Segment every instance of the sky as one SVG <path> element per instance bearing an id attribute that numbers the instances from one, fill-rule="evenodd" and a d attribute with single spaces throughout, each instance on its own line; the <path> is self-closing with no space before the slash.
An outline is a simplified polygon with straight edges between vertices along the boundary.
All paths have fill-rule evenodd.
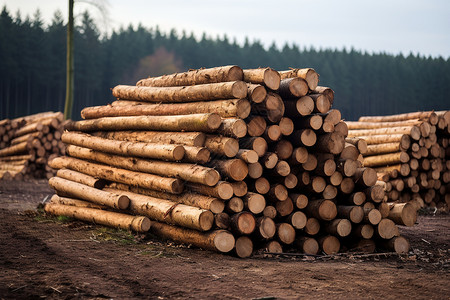
<path id="1" fill-rule="evenodd" d="M 410 53 L 436 57 L 441 56 L 447 59 L 450 55 L 450 0 L 379 0 L 375 1 L 353 0 L 192 0 L 75 0 L 75 16 L 80 15 L 83 11 L 88 10 L 102 32 L 110 32 L 123 26 L 143 24 L 147 28 L 159 26 L 162 31 L 168 32 L 174 27 L 179 33 L 183 30 L 200 38 L 203 32 L 212 37 L 227 35 L 229 39 L 235 38 L 241 44 L 247 36 L 250 41 L 259 40 L 268 48 L 274 41 L 280 49 L 285 43 L 294 43 L 302 47 L 329 48 L 334 49 L 351 48 L 372 53 L 382 52 L 407 55 Z M 14 17 L 19 9 L 23 17 L 34 14 L 38 7 L 44 20 L 49 25 L 55 11 L 59 9 L 66 19 L 68 7 L 68 0 L 0 0 L 0 6 L 5 6 Z M 99 10 L 94 6 L 85 2 L 99 3 L 107 9 L 107 18 L 103 17 Z"/>

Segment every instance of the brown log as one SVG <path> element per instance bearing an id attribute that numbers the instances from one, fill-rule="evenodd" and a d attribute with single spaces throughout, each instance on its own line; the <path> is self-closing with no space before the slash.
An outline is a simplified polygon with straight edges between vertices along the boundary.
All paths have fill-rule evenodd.
<path id="1" fill-rule="evenodd" d="M 320 247 L 325 254 L 329 255 L 338 253 L 340 248 L 340 244 L 339 240 L 335 236 L 329 235 L 317 239 Z"/>
<path id="2" fill-rule="evenodd" d="M 359 152 L 357 148 L 353 145 L 349 143 L 345 143 L 342 151 L 340 154 L 340 159 L 351 159 L 355 161 L 357 160 L 360 153 Z"/>
<path id="3" fill-rule="evenodd" d="M 296 77 L 298 78 L 289 78 L 283 79 L 281 80 L 278 92 L 282 98 L 296 98 L 304 96 L 308 93 L 309 88 L 307 82 L 302 78 Z"/>
<path id="4" fill-rule="evenodd" d="M 296 248 L 297 248 L 302 252 L 306 254 L 315 255 L 319 252 L 319 245 L 316 239 L 310 237 L 302 236 L 297 238 L 295 242 Z"/>
<path id="5" fill-rule="evenodd" d="M 236 138 L 240 138 L 244 137 L 247 133 L 247 126 L 245 122 L 241 119 L 232 118 L 228 118 L 226 119 L 222 119 L 222 122 L 220 126 L 217 130 L 217 133 L 222 135 Z"/>
<path id="6" fill-rule="evenodd" d="M 256 220 L 252 213 L 244 211 L 233 215 L 231 218 L 230 223 L 232 231 L 240 235 L 248 235 L 252 233 L 255 229 L 256 227 Z"/>
<path id="7" fill-rule="evenodd" d="M 205 195 L 221 199 L 226 200 L 230 199 L 233 195 L 233 188 L 231 184 L 225 181 L 220 181 L 214 186 L 207 186 L 202 184 L 192 183 L 188 183 L 186 186 L 189 190 Z"/>
<path id="8" fill-rule="evenodd" d="M 244 203 L 244 208 L 254 214 L 257 214 L 262 213 L 266 205 L 265 197 L 261 195 L 256 193 L 248 192 L 242 199 Z"/>
<path id="9" fill-rule="evenodd" d="M 308 154 L 309 156 L 307 149 L 303 147 L 298 147 L 294 149 L 293 150 L 290 160 L 289 158 L 289 163 L 292 165 L 296 165 L 306 163 L 308 159 Z"/>
<path id="10" fill-rule="evenodd" d="M 284 117 L 279 121 L 278 125 L 280 128 L 282 135 L 287 136 L 289 136 L 294 130 L 294 123 L 290 118 Z"/>
<path id="11" fill-rule="evenodd" d="M 22 142 L 28 141 L 31 138 L 35 138 L 39 139 L 39 140 L 43 138 L 44 134 L 40 131 L 36 131 L 28 134 L 23 135 L 13 139 L 10 141 L 10 145 L 13 145 L 18 144 Z"/>
<path id="12" fill-rule="evenodd" d="M 317 156 L 318 163 L 316 168 L 316 172 L 318 175 L 330 177 L 336 170 L 336 164 L 334 160 L 334 156 L 331 154 L 321 154 Z"/>
<path id="13" fill-rule="evenodd" d="M 82 184 L 72 181 L 57 177 L 54 177 L 49 179 L 49 185 L 58 192 L 58 195 L 65 196 L 73 197 L 84 200 L 114 208 L 121 209 L 126 209 L 129 205 L 130 201 L 129 198 L 122 193 L 118 194 L 104 191 Z"/>
<path id="14" fill-rule="evenodd" d="M 245 236 L 241 236 L 236 239 L 235 248 L 236 255 L 241 258 L 243 258 L 250 257 L 253 251 L 253 243 L 251 239 L 249 237 Z"/>
<path id="15" fill-rule="evenodd" d="M 277 183 L 278 184 L 272 184 L 267 195 L 267 197 L 275 201 L 277 200 L 279 201 L 283 201 L 287 199 L 288 199 L 288 192 L 285 186 Z"/>
<path id="16" fill-rule="evenodd" d="M 287 223 L 278 223 L 280 224 L 276 224 L 277 230 L 276 235 L 278 239 L 281 243 L 286 244 L 288 245 L 293 243 L 295 240 L 296 233 L 294 227 L 291 225 Z"/>
<path id="17" fill-rule="evenodd" d="M 180 226 L 201 231 L 207 231 L 212 228 L 214 220 L 214 216 L 211 211 L 174 202 L 167 200 L 139 194 L 131 192 L 118 190 L 109 188 L 105 188 L 105 190 L 113 193 L 117 193 L 119 192 L 127 196 L 130 200 L 129 210 L 135 214 L 144 215 L 153 220 L 166 223 Z"/>
<path id="18" fill-rule="evenodd" d="M 383 239 L 390 239 L 396 236 L 399 236 L 399 232 L 398 228 L 394 222 L 392 220 L 388 219 L 382 219 L 379 224 L 375 227 L 375 233 L 380 237 Z"/>
<path id="19" fill-rule="evenodd" d="M 277 156 L 279 160 L 285 160 L 289 159 L 292 155 L 294 148 L 291 142 L 290 142 L 286 140 L 279 140 L 272 149 L 273 151 Z"/>
<path id="20" fill-rule="evenodd" d="M 291 142 L 292 142 L 294 146 L 311 146 L 315 145 L 318 137 L 316 136 L 315 132 L 311 129 L 301 129 L 299 130 L 295 130 L 291 136 L 289 138 Z"/>
<path id="21" fill-rule="evenodd" d="M 263 213 L 264 216 L 273 219 L 277 216 L 277 211 L 275 207 L 270 205 L 269 205 L 264 208 Z"/>
<path id="22" fill-rule="evenodd" d="M 319 199 L 321 200 L 310 200 L 307 205 L 305 209 L 306 214 L 317 219 L 323 220 L 325 221 L 329 221 L 335 218 L 337 214 L 337 210 L 336 206 L 332 201 L 324 199 Z"/>
<path id="23" fill-rule="evenodd" d="M 328 184 L 324 189 L 322 193 L 322 197 L 323 199 L 327 199 L 331 200 L 335 199 L 338 193 L 338 189 L 335 186 Z"/>
<path id="24" fill-rule="evenodd" d="M 350 130 L 361 129 L 373 129 L 380 128 L 397 127 L 415 125 L 419 125 L 423 122 L 418 119 L 413 119 L 409 120 L 392 122 L 365 122 L 355 121 L 357 122 L 348 121 L 346 122 Z"/>
<path id="25" fill-rule="evenodd" d="M 239 150 L 239 145 L 238 140 L 228 137 L 219 136 L 215 135 L 207 135 L 205 141 L 204 147 L 211 151 L 211 153 L 216 155 L 229 157 L 230 158 L 235 157 Z"/>
<path id="26" fill-rule="evenodd" d="M 263 216 L 256 219 L 256 228 L 254 232 L 258 238 L 259 239 L 268 240 L 266 239 L 270 239 L 275 236 L 276 230 L 276 226 L 274 222 L 271 218 Z"/>
<path id="27" fill-rule="evenodd" d="M 301 211 L 297 211 L 295 212 L 294 212 L 287 217 L 287 219 L 292 226 L 296 229 L 301 229 L 305 228 L 307 220 L 307 219 L 306 215 L 302 212 Z"/>
<path id="28" fill-rule="evenodd" d="M 290 193 L 289 196 L 290 200 L 291 198 L 293 202 L 298 209 L 302 209 L 306 207 L 308 204 L 308 198 L 306 195 L 302 194 Z"/>
<path id="29" fill-rule="evenodd" d="M 270 189 L 270 185 L 269 181 L 265 178 L 263 177 L 261 177 L 257 179 L 250 183 L 250 186 L 249 190 L 263 195 L 268 193 Z"/>
<path id="30" fill-rule="evenodd" d="M 16 144 L 14 145 L 0 150 L 0 157 L 9 156 L 18 155 L 22 154 L 27 153 L 28 142 L 21 142 L 23 143 Z"/>
<path id="31" fill-rule="evenodd" d="M 256 151 L 259 157 L 261 157 L 267 152 L 268 146 L 266 141 L 261 137 L 250 137 L 248 138 L 243 138 L 239 139 L 239 144 L 241 149 L 250 149 Z"/>
<path id="32" fill-rule="evenodd" d="M 269 142 L 273 142 L 278 141 L 281 137 L 282 134 L 281 131 L 280 127 L 278 125 L 274 124 L 267 127 L 266 128 L 262 136 Z"/>
<path id="33" fill-rule="evenodd" d="M 356 138 L 346 138 L 344 142 L 349 143 L 357 147 L 357 148 L 361 154 L 366 155 L 367 151 L 368 144 L 367 143 L 364 139 L 354 137 Z"/>
<path id="34" fill-rule="evenodd" d="M 301 97 L 295 101 L 293 100 L 289 100 L 285 101 L 285 115 L 288 117 L 292 118 L 296 118 L 309 115 L 313 112 L 314 108 L 314 100 L 309 96 L 304 96 L 302 97 Z"/>
<path id="35" fill-rule="evenodd" d="M 369 145 L 367 148 L 366 156 L 382 154 L 408 150 L 408 148 L 403 148 L 400 142 L 394 142 L 396 143 L 391 143 L 379 144 Z"/>
<path id="36" fill-rule="evenodd" d="M 274 153 L 270 152 L 266 152 L 262 157 L 260 163 L 267 169 L 273 169 L 276 165 L 278 161 L 278 155 Z"/>
<path id="37" fill-rule="evenodd" d="M 57 171 L 56 176 L 65 179 L 69 180 L 89 186 L 97 189 L 101 189 L 106 185 L 106 181 L 101 179 L 90 176 L 79 172 L 67 169 L 61 169 Z"/>
<path id="38" fill-rule="evenodd" d="M 341 120 L 335 127 L 334 132 L 343 136 L 346 137 L 348 136 L 348 129 L 347 124 L 343 121 Z"/>
<path id="39" fill-rule="evenodd" d="M 89 208 L 102 209 L 106 210 L 108 207 L 104 205 L 101 205 L 86 201 L 73 198 L 65 197 L 61 197 L 56 194 L 51 197 L 50 202 L 51 203 L 64 205 L 80 207 L 85 207 Z"/>
<path id="40" fill-rule="evenodd" d="M 250 164 L 248 164 L 248 177 L 253 179 L 257 179 L 261 177 L 263 173 L 263 169 L 262 165 L 258 162 Z"/>
<path id="41" fill-rule="evenodd" d="M 408 240 L 405 237 L 401 236 L 396 236 L 386 241 L 381 243 L 382 247 L 390 251 L 393 251 L 399 254 L 407 254 L 410 248 L 410 244 Z"/>
<path id="42" fill-rule="evenodd" d="M 364 239 L 371 239 L 374 233 L 374 229 L 372 225 L 368 224 L 361 224 L 357 226 L 356 226 L 352 232 L 353 235 Z"/>
<path id="43" fill-rule="evenodd" d="M 134 193 L 150 196 L 157 198 L 164 199 L 179 203 L 204 209 L 209 210 L 214 213 L 221 213 L 224 209 L 225 205 L 223 201 L 217 198 L 203 195 L 197 193 L 187 192 L 177 195 L 164 192 L 147 189 L 134 186 L 131 186 L 119 183 L 113 183 L 108 186 L 115 189 L 130 191 Z"/>
<path id="44" fill-rule="evenodd" d="M 214 223 L 216 228 L 223 229 L 228 229 L 230 225 L 230 217 L 227 213 L 221 212 L 222 213 L 215 214 L 214 217 Z"/>
<path id="45" fill-rule="evenodd" d="M 245 196 L 243 195 L 247 194 L 248 188 L 246 182 L 242 181 L 237 181 L 239 182 L 232 182 L 230 183 L 233 189 L 233 192 L 235 196 L 240 197 Z"/>
<path id="46" fill-rule="evenodd" d="M 376 172 L 379 173 L 388 173 L 392 176 L 393 173 L 398 172 L 403 176 L 408 176 L 410 173 L 410 168 L 408 164 L 399 164 L 395 165 L 392 165 L 387 167 L 383 167 L 375 168 Z"/>
<path id="47" fill-rule="evenodd" d="M 371 202 L 380 203 L 384 198 L 385 194 L 384 189 L 382 186 L 378 185 L 374 185 L 363 190 L 366 196 L 366 199 L 373 201 Z"/>
<path id="48" fill-rule="evenodd" d="M 283 251 L 282 247 L 278 241 L 276 241 L 272 240 L 263 245 L 260 249 L 260 251 L 271 253 L 282 253 Z"/>
<path id="49" fill-rule="evenodd" d="M 244 203 L 241 198 L 236 197 L 232 197 L 226 204 L 226 208 L 225 208 L 228 213 L 233 214 L 241 212 L 244 208 Z"/>
<path id="50" fill-rule="evenodd" d="M 416 112 L 400 114 L 393 115 L 387 116 L 368 116 L 360 117 L 358 121 L 361 122 L 393 122 L 409 120 L 414 119 L 426 119 L 430 118 L 433 113 L 433 112 L 429 111 L 431 112 Z"/>
<path id="51" fill-rule="evenodd" d="M 337 208 L 337 217 L 350 220 L 353 223 L 357 224 L 361 222 L 364 218 L 364 211 L 361 206 L 350 206 L 338 205 Z"/>
<path id="52" fill-rule="evenodd" d="M 419 126 L 407 126 L 393 127 L 373 129 L 359 130 L 349 130 L 348 137 L 361 137 L 366 136 L 383 135 L 387 135 L 396 134 L 394 135 L 405 134 L 410 135 L 411 138 L 415 140 L 419 140 L 421 135 Z M 384 143 L 389 142 L 385 140 Z M 372 144 L 369 141 L 368 144 Z M 367 141 L 365 137 L 364 138 Z"/>
<path id="53" fill-rule="evenodd" d="M 334 186 L 338 186 L 342 183 L 343 177 L 342 175 L 338 170 L 331 175 L 329 179 L 330 183 Z"/>
<path id="54" fill-rule="evenodd" d="M 106 117 L 140 116 L 159 116 L 180 115 L 184 115 L 204 113 L 218 113 L 222 118 L 237 117 L 244 119 L 249 116 L 251 110 L 250 103 L 247 99 L 231 99 L 229 100 L 222 100 L 195 102 L 183 103 L 158 103 L 156 104 L 143 102 L 143 105 L 114 106 L 110 105 L 89 107 L 85 108 L 81 111 L 81 117 L 84 119 L 94 119 Z"/>
<path id="55" fill-rule="evenodd" d="M 289 175 L 291 171 L 291 169 L 289 165 L 286 161 L 280 160 L 279 160 L 276 165 L 274 169 L 271 171 L 273 171 L 272 173 L 278 176 L 282 176 L 284 177 Z"/>
<path id="56" fill-rule="evenodd" d="M 267 91 L 264 86 L 257 84 L 255 84 L 247 83 L 248 90 L 247 97 L 249 100 L 255 103 L 259 103 L 263 102 L 267 95 Z"/>
<path id="57" fill-rule="evenodd" d="M 364 157 L 364 161 L 363 163 L 365 167 L 375 167 L 391 165 L 401 163 L 407 163 L 409 160 L 409 155 L 405 152 L 401 152 L 391 153 L 371 156 L 367 157 Z"/>
<path id="58" fill-rule="evenodd" d="M 184 150 L 185 150 L 185 154 L 183 159 L 182 162 L 189 163 L 196 163 L 203 164 L 207 163 L 210 159 L 211 154 L 209 150 L 207 148 L 201 147 L 187 146 L 183 146 Z"/>
<path id="59" fill-rule="evenodd" d="M 306 162 L 301 165 L 304 170 L 307 171 L 314 171 L 317 166 L 317 159 L 315 155 L 311 153 L 308 153 L 307 159 Z"/>
<path id="60" fill-rule="evenodd" d="M 294 189 L 298 184 L 298 179 L 296 175 L 291 172 L 291 173 L 287 175 L 288 176 L 282 178 L 280 182 L 288 189 Z"/>
<path id="61" fill-rule="evenodd" d="M 344 148 L 345 144 L 345 140 L 344 136 L 341 135 L 336 133 L 328 133 L 330 134 L 326 134 L 317 136 L 317 141 L 315 145 L 314 144 L 314 149 L 320 152 L 330 153 L 335 154 L 339 154 Z"/>
<path id="62" fill-rule="evenodd" d="M 225 82 L 188 86 L 166 87 L 148 87 L 136 86 L 118 85 L 113 88 L 112 93 L 114 97 L 122 99 L 143 101 L 159 103 L 160 102 L 187 102 L 202 101 L 226 99 L 239 99 L 247 97 L 247 85 L 241 81 L 234 81 L 232 82 Z"/>
<path id="63" fill-rule="evenodd" d="M 279 73 L 282 79 L 299 77 L 305 79 L 308 84 L 309 89 L 314 91 L 317 87 L 319 80 L 319 76 L 315 70 L 310 68 L 305 68 L 303 69 L 293 69 L 286 71 L 280 71 Z"/>
<path id="64" fill-rule="evenodd" d="M 400 225 L 409 226 L 413 226 L 415 223 L 417 219 L 417 211 L 413 204 L 407 203 L 403 203 L 395 204 L 397 203 L 393 203 L 391 204 L 390 205 L 390 209 L 389 213 L 388 218 L 392 220 L 397 224 Z"/>
<path id="65" fill-rule="evenodd" d="M 381 213 L 376 209 L 374 208 L 365 208 L 364 211 L 364 218 L 365 222 L 370 224 L 375 225 L 379 224 L 382 219 Z"/>
<path id="66" fill-rule="evenodd" d="M 141 86 L 168 87 L 173 86 L 186 86 L 202 84 L 224 82 L 242 80 L 243 78 L 243 72 L 241 68 L 237 66 L 231 65 L 229 66 L 217 67 L 204 69 L 190 70 L 186 72 L 178 73 L 156 77 L 151 77 L 139 80 L 136 85 Z"/>
<path id="67" fill-rule="evenodd" d="M 178 194 L 183 191 L 183 183 L 178 179 L 169 178 L 138 172 L 130 171 L 93 163 L 87 162 L 82 160 L 69 157 L 58 157 L 49 162 L 49 166 L 55 169 L 59 169 L 66 168 L 86 174 L 91 176 L 100 178 L 111 181 L 114 181 L 155 190 L 166 191 L 170 193 Z"/>
<path id="68" fill-rule="evenodd" d="M 32 155 L 28 154 L 26 154 L 22 155 L 10 156 L 0 157 L 0 161 L 3 162 L 16 162 L 21 161 L 32 160 Z"/>
<path id="69" fill-rule="evenodd" d="M 320 222 L 315 218 L 311 218 L 309 217 L 307 221 L 306 225 L 304 229 L 305 233 L 306 233 L 309 235 L 317 235 L 320 230 Z"/>
<path id="70" fill-rule="evenodd" d="M 264 102 L 259 104 L 254 104 L 251 110 L 257 114 L 265 116 L 271 123 L 276 123 L 280 121 L 284 115 L 285 111 L 285 107 L 284 103 L 282 99 L 279 95 L 275 93 L 269 92 Z"/>
<path id="71" fill-rule="evenodd" d="M 258 84 L 262 84 L 272 90 L 278 90 L 280 83 L 281 79 L 280 74 L 276 71 L 270 68 L 261 68 L 257 69 L 243 69 L 244 75 L 244 81 L 251 83 Z"/>
<path id="72" fill-rule="evenodd" d="M 229 178 L 235 181 L 241 181 L 247 177 L 249 169 L 247 165 L 244 161 L 239 159 L 220 160 L 216 159 L 218 160 L 211 161 L 209 165 L 217 169 L 223 178 Z"/>
<path id="73" fill-rule="evenodd" d="M 282 217 L 285 217 L 289 215 L 293 212 L 294 208 L 294 206 L 291 199 L 289 198 L 285 199 L 287 200 L 281 201 L 276 201 L 275 206 L 278 215 Z"/>
<path id="74" fill-rule="evenodd" d="M 149 143 L 170 144 L 180 144 L 188 146 L 203 147 L 206 136 L 203 132 L 169 132 L 147 131 L 113 131 L 111 132 L 93 132 L 92 135 L 101 137 L 106 139 L 126 141 L 136 141 Z"/>
<path id="75" fill-rule="evenodd" d="M 351 205 L 362 205 L 366 200 L 366 194 L 363 192 L 359 191 L 349 195 L 349 197 L 345 199 L 345 202 Z"/>
<path id="76" fill-rule="evenodd" d="M 37 122 L 26 125 L 15 131 L 14 136 L 17 137 L 37 131 L 41 131 L 44 133 L 48 133 L 50 127 L 53 128 L 57 128 L 61 122 L 57 119 L 53 118 L 48 118 L 50 119 L 44 119 Z"/>
<path id="77" fill-rule="evenodd" d="M 114 117 L 96 119 L 73 122 L 69 122 L 65 125 L 65 129 L 75 131 L 88 131 L 111 130 L 115 130 L 119 131 L 126 130 L 145 130 L 168 131 L 189 131 L 212 132 L 219 128 L 221 124 L 221 117 L 217 114 L 190 114 L 192 115 L 150 116 Z"/>
<path id="78" fill-rule="evenodd" d="M 355 185 L 355 184 L 352 178 L 343 178 L 339 186 L 340 189 L 342 193 L 346 194 L 350 194 L 354 191 Z"/>
<path id="79" fill-rule="evenodd" d="M 218 230 L 206 232 L 198 232 L 200 231 L 170 225 L 158 222 L 153 222 L 149 231 L 159 237 L 172 240 L 179 243 L 191 244 L 204 249 L 225 253 L 229 252 L 235 247 L 235 238 L 231 233 L 225 230 Z"/>
<path id="80" fill-rule="evenodd" d="M 247 163 L 248 164 L 250 164 L 258 162 L 258 155 L 255 150 L 242 149 L 240 150 L 239 150 L 236 156 L 237 158 L 241 159 Z"/>
<path id="81" fill-rule="evenodd" d="M 44 210 L 48 213 L 70 217 L 81 220 L 94 223 L 112 227 L 116 227 L 129 230 L 130 229 L 139 232 L 147 232 L 153 223 L 146 217 L 140 216 L 132 216 L 121 213 L 105 211 L 93 208 L 79 207 L 58 204 L 48 203 L 44 206 Z"/>
<path id="82" fill-rule="evenodd" d="M 108 154 L 80 147 L 69 145 L 66 150 L 66 153 L 70 156 L 86 160 L 91 160 L 112 166 L 133 171 L 142 172 L 163 176 L 179 178 L 191 182 L 212 186 L 216 185 L 220 179 L 220 175 L 216 170 L 198 165 L 183 163 L 174 163 L 155 160 L 149 160 Z"/>
<path id="83" fill-rule="evenodd" d="M 335 219 L 325 225 L 325 231 L 330 234 L 341 237 L 345 237 L 349 235 L 351 233 L 352 227 L 351 222 L 347 219 Z"/>
<path id="84" fill-rule="evenodd" d="M 314 114 L 316 115 L 309 115 L 297 120 L 296 121 L 295 123 L 297 128 L 309 129 L 318 130 L 322 127 L 323 123 L 323 119 L 320 115 Z M 332 128 L 334 131 L 334 126 Z"/>
<path id="85" fill-rule="evenodd" d="M 314 108 L 313 112 L 319 113 L 323 113 L 323 114 L 329 111 L 331 107 L 331 104 L 328 98 L 325 96 L 321 94 L 310 94 L 309 97 L 311 97 L 313 100 L 315 105 Z"/>
<path id="86" fill-rule="evenodd" d="M 358 167 L 358 165 L 355 160 L 349 159 L 339 159 L 336 164 L 336 170 L 337 170 L 342 174 L 348 177 L 352 177 L 355 174 Z"/>
<path id="87" fill-rule="evenodd" d="M 367 187 L 374 186 L 377 180 L 377 175 L 375 170 L 371 168 L 366 167 L 364 168 L 358 168 L 353 178 L 356 184 Z"/>
<path id="88" fill-rule="evenodd" d="M 256 137 L 257 136 L 261 136 L 264 132 L 266 130 L 267 124 L 264 117 L 260 116 L 251 116 L 246 120 L 247 126 L 247 131 L 248 135 Z"/>

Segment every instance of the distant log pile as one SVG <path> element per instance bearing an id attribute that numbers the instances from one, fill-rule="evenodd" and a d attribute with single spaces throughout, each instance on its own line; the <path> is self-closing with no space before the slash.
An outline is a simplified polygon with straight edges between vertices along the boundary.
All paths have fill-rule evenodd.
<path id="1" fill-rule="evenodd" d="M 356 122 L 347 122 L 349 129 L 349 136 L 352 140 L 363 139 L 367 144 L 367 150 L 364 154 L 364 166 L 373 167 L 377 171 L 379 180 L 383 181 L 388 201 L 402 203 L 412 202 L 418 207 L 430 206 L 440 208 L 448 212 L 450 205 L 450 150 L 449 146 L 450 130 L 450 111 L 443 111 L 437 112 L 432 111 L 428 112 L 416 112 L 387 116 L 376 116 L 362 117 Z"/>
<path id="2" fill-rule="evenodd" d="M 346 140 L 348 129 L 338 110 L 331 109 L 335 94 L 330 88 L 318 86 L 318 74 L 312 69 L 295 69 L 279 72 L 269 68 L 243 70 L 235 65 L 142 79 L 134 86 L 116 86 L 112 93 L 118 100 L 109 105 L 84 108 L 80 114 L 85 120 L 68 123 L 61 140 L 67 144 L 66 156 L 53 159 L 49 165 L 59 171 L 49 182 L 57 193 L 46 207 L 46 211 L 118 227 L 150 232 L 161 237 L 221 252 L 231 252 L 240 257 L 247 257 L 256 251 L 276 252 L 291 251 L 313 254 L 331 254 L 346 250 L 374 252 L 376 247 L 404 253 L 409 249 L 409 242 L 400 236 L 397 227 L 399 214 L 407 210 L 399 206 L 390 207 L 385 203 L 383 186 L 377 185 L 377 175 L 373 169 L 362 166 L 362 152 L 366 151 L 364 142 Z"/>
<path id="3" fill-rule="evenodd" d="M 5 119 L 0 121 L 0 179 L 10 179 L 21 180 L 25 178 L 49 178 L 53 176 L 55 172 L 47 166 L 47 161 L 54 156 L 63 155 L 65 146 L 61 139 L 63 128 L 63 114 L 60 112 L 44 112 L 11 120 Z"/>

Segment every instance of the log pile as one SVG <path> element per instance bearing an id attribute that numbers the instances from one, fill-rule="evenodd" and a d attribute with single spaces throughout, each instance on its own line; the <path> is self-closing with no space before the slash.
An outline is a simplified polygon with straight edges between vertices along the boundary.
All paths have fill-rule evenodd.
<path id="1" fill-rule="evenodd" d="M 349 137 L 354 140 L 362 139 L 368 144 L 367 151 L 364 155 L 364 166 L 374 167 L 378 174 L 379 180 L 383 181 L 388 201 L 394 203 L 405 203 L 410 202 L 419 207 L 437 207 L 448 212 L 450 205 L 450 150 L 449 146 L 450 130 L 450 111 L 442 111 L 438 112 L 431 111 L 427 112 L 416 112 L 387 116 L 374 116 L 362 117 L 356 122 L 347 122 L 349 129 Z"/>
<path id="2" fill-rule="evenodd" d="M 64 144 L 61 140 L 63 129 L 63 114 L 60 112 L 44 112 L 36 114 L 18 118 L 12 120 L 6 119 L 0 121 L 0 179 L 10 179 L 21 180 L 25 178 L 51 178 L 56 172 L 47 166 L 48 159 L 59 155 L 64 154 Z"/>
<path id="3" fill-rule="evenodd" d="M 247 257 L 257 251 L 275 252 L 292 251 L 310 254 L 324 253 L 329 254 L 347 250 L 374 252 L 376 247 L 387 248 L 403 253 L 409 250 L 409 242 L 399 236 L 395 218 L 389 215 L 390 208 L 383 202 L 384 192 L 373 169 L 362 167 L 361 144 L 345 143 L 348 129 L 338 110 L 332 108 L 334 93 L 330 88 L 318 86 L 318 74 L 312 69 L 296 69 L 279 72 L 269 68 L 243 70 L 235 65 L 142 79 L 134 86 L 116 86 L 112 91 L 117 100 L 108 105 L 84 108 L 81 113 L 82 121 L 68 123 L 61 140 L 67 144 L 66 156 L 53 159 L 49 164 L 59 172 L 49 182 L 57 193 L 46 207 L 47 212 L 67 215 L 133 230 L 136 222 L 130 215 L 148 217 L 150 222 L 139 221 L 138 231 L 148 230 L 157 236 L 222 252 L 231 252 L 240 257 Z M 103 212 L 120 214 L 114 224 Z M 93 219 L 92 210 L 96 210 L 98 219 Z M 396 211 L 403 211 L 403 207 L 396 207 Z"/>

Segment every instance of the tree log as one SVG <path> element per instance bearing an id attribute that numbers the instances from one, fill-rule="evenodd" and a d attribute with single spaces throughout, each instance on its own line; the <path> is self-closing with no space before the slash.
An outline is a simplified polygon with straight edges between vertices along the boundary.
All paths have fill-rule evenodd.
<path id="1" fill-rule="evenodd" d="M 366 167 L 375 167 L 391 165 L 401 163 L 407 163 L 409 160 L 409 155 L 405 152 L 401 152 L 391 153 L 371 156 L 367 157 L 364 157 L 364 160 L 363 165 Z"/>
<path id="2" fill-rule="evenodd" d="M 247 135 L 247 126 L 243 119 L 230 118 L 226 118 L 228 119 L 222 119 L 222 122 L 220 126 L 217 130 L 217 133 L 226 136 L 237 138 L 241 138 Z"/>
<path id="3" fill-rule="evenodd" d="M 305 68 L 303 69 L 293 69 L 286 71 L 280 71 L 279 73 L 282 79 L 299 77 L 305 79 L 308 84 L 309 89 L 314 91 L 317 87 L 319 80 L 319 76 L 315 70 L 310 68 Z"/>
<path id="4" fill-rule="evenodd" d="M 206 136 L 203 132 L 170 132 L 148 131 L 113 131 L 111 132 L 93 132 L 92 135 L 101 137 L 106 139 L 126 141 L 136 141 L 149 143 L 170 144 L 180 144 L 188 146 L 203 147 Z"/>
<path id="5" fill-rule="evenodd" d="M 307 82 L 302 78 L 296 77 L 298 78 L 288 78 L 281 80 L 278 92 L 282 98 L 292 98 L 305 96 L 308 92 L 309 88 Z"/>
<path id="6" fill-rule="evenodd" d="M 51 203 L 49 203 L 44 206 L 44 210 L 48 213 L 70 217 L 89 222 L 112 227 L 116 227 L 128 230 L 130 229 L 137 232 L 147 232 L 153 223 L 146 217 L 140 216 L 132 216 L 121 213 L 107 211 L 91 208 L 71 206 Z"/>
<path id="7" fill-rule="evenodd" d="M 285 104 L 285 114 L 287 117 L 294 118 L 294 119 L 299 117 L 306 116 L 310 115 L 314 110 L 315 104 L 314 105 L 314 100 L 309 96 L 303 96 L 296 100 L 297 101 L 292 100 L 288 100 L 284 102 Z"/>
<path id="8" fill-rule="evenodd" d="M 407 203 L 403 203 L 399 204 L 393 203 L 391 204 L 390 205 L 390 209 L 389 213 L 388 218 L 392 220 L 397 224 L 400 225 L 409 226 L 413 226 L 415 223 L 417 219 L 417 211 L 413 204 Z"/>
<path id="9" fill-rule="evenodd" d="M 257 69 L 243 69 L 244 77 L 244 81 L 251 83 L 258 84 L 262 84 L 272 90 L 278 90 L 280 83 L 281 79 L 280 74 L 276 71 L 270 68 L 261 68 Z"/>
<path id="10" fill-rule="evenodd" d="M 256 220 L 253 214 L 249 212 L 244 211 L 233 215 L 231 218 L 231 222 L 230 223 L 232 231 L 240 235 L 248 235 L 252 233 L 255 229 L 256 227 Z"/>
<path id="11" fill-rule="evenodd" d="M 310 200 L 307 205 L 305 209 L 305 213 L 309 216 L 322 220 L 327 221 L 333 220 L 337 215 L 337 210 L 336 206 L 332 201 L 324 199 L 319 199 L 321 200 Z"/>
<path id="12" fill-rule="evenodd" d="M 106 185 L 106 181 L 102 179 L 96 178 L 79 172 L 67 169 L 61 169 L 57 171 L 56 176 L 64 179 L 69 180 L 89 186 L 97 189 L 101 189 Z"/>

